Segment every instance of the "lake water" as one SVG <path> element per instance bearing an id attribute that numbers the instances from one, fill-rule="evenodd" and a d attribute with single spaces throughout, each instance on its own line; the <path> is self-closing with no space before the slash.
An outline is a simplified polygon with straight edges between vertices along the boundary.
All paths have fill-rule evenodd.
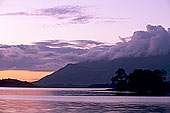
<path id="1" fill-rule="evenodd" d="M 106 89 L 86 88 L 5 88 L 1 87 L 0 90 L 0 113 L 55 113 L 134 113 L 138 112 L 145 113 L 149 112 L 154 113 L 170 113 L 170 97 L 156 96 L 116 96 L 117 92 L 113 91 L 102 91 Z M 128 92 L 122 92 L 125 93 L 130 93 Z"/>

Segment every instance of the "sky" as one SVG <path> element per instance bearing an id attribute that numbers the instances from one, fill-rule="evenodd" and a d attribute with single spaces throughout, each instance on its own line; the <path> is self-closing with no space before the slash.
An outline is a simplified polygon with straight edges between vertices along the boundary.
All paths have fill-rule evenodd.
<path id="1" fill-rule="evenodd" d="M 150 32 L 149 29 L 158 29 L 156 30 L 165 29 L 160 32 L 168 31 L 169 26 L 170 28 L 170 13 L 169 15 L 170 7 L 170 0 L 141 0 L 143 1 L 135 0 L 71 0 L 26 0 L 0 0 L 0 54 L 1 63 L 0 68 L 0 78 L 8 78 L 11 74 L 16 75 L 12 77 L 29 81 L 38 79 L 45 75 L 57 70 L 69 63 L 76 63 L 88 58 L 99 58 L 104 56 L 102 54 L 98 55 L 102 50 L 111 59 L 121 56 L 123 54 L 110 54 L 117 48 L 121 49 L 122 46 L 112 46 L 118 43 L 125 41 L 125 38 L 132 37 L 126 40 L 133 40 L 134 32 L 139 30 Z M 152 46 L 146 53 L 140 52 L 143 54 L 147 53 L 147 55 L 160 54 L 165 54 L 168 50 L 165 52 L 154 50 L 157 46 Z M 32 73 L 30 78 L 27 75 L 28 73 Z M 135 45 L 131 41 L 128 45 Z M 4 70 L 10 73 L 8 74 L 4 74 Z M 152 40 L 151 44 L 155 45 L 154 41 Z M 17 73 L 22 71 L 22 75 Z M 138 32 L 137 35 L 142 36 Z M 139 42 L 137 39 L 135 43 Z M 129 56 L 133 56 L 130 53 Z M 155 26 L 155 28 L 150 27 Z M 125 43 L 121 45 L 125 45 Z"/>

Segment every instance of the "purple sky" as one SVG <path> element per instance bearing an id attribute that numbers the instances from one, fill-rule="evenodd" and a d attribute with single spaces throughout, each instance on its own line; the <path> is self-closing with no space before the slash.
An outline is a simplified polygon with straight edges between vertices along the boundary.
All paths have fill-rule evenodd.
<path id="1" fill-rule="evenodd" d="M 170 27 L 170 17 L 169 13 L 170 9 L 170 4 L 169 0 L 145 0 L 141 1 L 137 0 L 95 0 L 90 1 L 86 0 L 65 0 L 28 0 L 1 0 L 0 3 L 0 32 L 0 62 L 1 60 L 0 70 L 20 70 L 43 71 L 53 71 L 69 63 L 74 63 L 90 59 L 98 59 L 105 58 L 110 60 L 121 57 L 128 57 L 145 56 L 163 54 L 167 54 L 169 51 L 169 32 L 168 27 Z M 120 41 L 122 43 L 115 44 Z"/>
<path id="2" fill-rule="evenodd" d="M 170 26 L 170 0 L 94 0 L 0 0 L 0 70 L 20 70 L 18 71 L 10 71 L 6 74 L 2 71 L 0 71 L 0 75 L 5 75 L 7 79 L 11 74 L 17 76 L 14 78 L 25 80 L 37 80 L 41 78 L 43 73 L 35 73 L 35 72 L 50 72 L 55 71 L 69 63 L 75 63 L 87 60 L 106 59 L 111 60 L 122 57 L 135 57 L 161 55 L 170 53 L 170 29 L 168 29 Z M 33 72 L 21 71 L 22 70 L 34 71 Z M 44 73 L 43 76 L 44 76 L 48 73 Z M 19 72 L 23 74 L 18 74 Z"/>
<path id="3" fill-rule="evenodd" d="M 50 40 L 35 42 L 31 44 L 19 45 L 0 45 L 0 70 L 18 70 L 41 71 L 54 71 L 64 66 L 69 63 L 76 63 L 87 60 L 112 60 L 117 58 L 126 57 L 143 57 L 159 55 L 165 55 L 170 53 L 170 29 L 166 29 L 161 26 L 157 26 L 147 25 L 145 31 L 135 31 L 132 36 L 128 37 L 120 38 L 122 41 L 114 45 L 107 44 L 99 41 L 85 40 L 72 40 L 68 41 L 62 40 Z"/>
<path id="4" fill-rule="evenodd" d="M 167 28 L 170 26 L 170 17 L 169 13 L 170 9 L 170 4 L 169 0 L 141 0 L 143 1 L 135 0 L 86 0 L 35 0 L 0 0 L 0 32 L 0 44 L 31 44 L 32 42 L 36 42 L 46 40 L 54 40 L 58 39 L 67 40 L 92 40 L 113 43 L 120 41 L 118 36 L 124 37 L 131 36 L 134 31 L 145 29 L 146 24 L 157 25 L 161 25 Z"/>

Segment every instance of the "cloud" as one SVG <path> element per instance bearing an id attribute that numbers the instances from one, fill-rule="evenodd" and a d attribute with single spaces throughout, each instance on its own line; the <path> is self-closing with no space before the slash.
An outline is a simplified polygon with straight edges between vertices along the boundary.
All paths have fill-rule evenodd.
<path id="1" fill-rule="evenodd" d="M 143 57 L 161 55 L 165 55 L 170 53 L 170 32 L 169 30 L 165 30 L 162 26 L 158 25 L 158 26 L 147 25 L 147 31 L 138 31 L 134 32 L 133 36 L 124 38 L 122 42 L 115 45 L 111 47 L 108 51 L 104 51 L 103 53 L 98 55 L 101 59 L 104 58 L 111 60 L 122 57 Z M 125 41 L 127 39 L 130 41 Z"/>
<path id="2" fill-rule="evenodd" d="M 59 40 L 45 40 L 47 41 L 39 42 L 38 42 L 33 43 L 40 46 L 44 46 L 57 47 L 66 47 L 71 45 L 75 45 L 68 42 L 63 42 Z"/>
<path id="3" fill-rule="evenodd" d="M 50 8 L 44 9 L 40 9 L 35 11 L 36 13 L 37 14 L 45 16 L 53 16 L 64 15 L 68 15 L 66 14 L 71 15 L 81 15 L 82 14 L 81 10 L 84 8 L 80 6 L 61 6 L 59 7 Z"/>
<path id="4" fill-rule="evenodd" d="M 66 41 L 62 40 L 48 40 L 40 42 L 35 42 L 31 45 L 0 45 L 0 70 L 9 70 L 13 69 L 18 70 L 22 70 L 41 71 L 54 71 L 64 66 L 69 63 L 74 63 L 86 60 L 86 59 L 83 55 L 87 53 L 88 53 L 89 49 L 92 48 L 96 45 L 97 46 L 95 47 L 104 45 L 104 43 L 98 42 L 97 41 L 85 40 Z M 93 45 L 93 47 L 91 46 L 89 45 Z"/>
<path id="5" fill-rule="evenodd" d="M 30 14 L 25 12 L 13 12 L 15 13 L 10 13 L 0 14 L 0 16 L 16 16 L 14 15 L 18 16 L 16 15 L 22 16 L 20 15 L 30 16 Z"/>
<path id="6" fill-rule="evenodd" d="M 0 14 L 0 16 L 37 16 L 48 17 L 52 17 L 57 20 L 61 22 L 59 23 L 68 24 L 82 24 L 89 23 L 92 18 L 90 15 L 85 14 L 85 12 L 83 12 L 83 9 L 85 9 L 85 7 L 79 6 L 73 6 L 67 5 L 69 6 L 60 6 L 51 8 L 39 9 L 35 10 L 31 12 L 16 12 Z"/>
<path id="7" fill-rule="evenodd" d="M 26 12 L 22 11 L 14 12 L 7 12 L 9 13 L 0 14 L 0 16 L 26 16 L 43 17 L 51 17 L 57 20 L 55 25 L 61 25 L 76 24 L 80 24 L 97 23 L 110 23 L 121 22 L 125 20 L 127 20 L 130 18 L 122 18 L 104 17 L 98 17 L 87 13 L 87 7 L 77 6 L 65 5 L 67 6 L 61 6 L 49 8 L 39 9 L 31 11 Z"/>
<path id="8" fill-rule="evenodd" d="M 32 16 L 50 16 L 59 17 L 61 20 L 63 16 L 63 18 L 66 16 L 73 16 L 73 17 L 77 15 L 79 16 L 83 14 L 82 9 L 84 8 L 80 6 L 60 6 L 58 7 L 48 8 L 42 9 L 38 9 L 31 12 L 24 12 L 20 11 L 22 12 L 18 12 L 8 13 L 0 14 L 2 16 L 11 16 L 18 15 L 23 16 L 21 15 Z"/>
<path id="9" fill-rule="evenodd" d="M 79 23 L 83 24 L 90 23 L 90 19 L 91 20 L 94 18 L 91 16 L 81 16 L 74 18 L 68 23 L 75 24 L 79 24 Z"/>
<path id="10" fill-rule="evenodd" d="M 88 40 L 76 40 L 74 41 L 70 41 L 76 44 L 74 45 L 77 47 L 88 48 L 92 48 L 94 46 L 101 45 L 105 44 L 104 43 L 96 41 Z"/>
<path id="11" fill-rule="evenodd" d="M 107 60 L 111 60 L 124 57 L 144 57 L 160 55 L 165 55 L 170 53 L 170 30 L 165 30 L 162 26 L 158 25 L 158 26 L 147 25 L 147 30 L 145 31 L 136 31 L 133 35 L 129 37 L 121 38 L 123 42 L 120 42 L 114 45 L 106 44 L 102 42 L 95 41 L 89 40 L 73 40 L 69 41 L 61 40 L 47 40 L 40 42 L 35 42 L 31 45 L 0 45 L 0 70 L 8 70 L 12 69 L 19 70 L 44 71 L 54 71 L 64 66 L 69 63 L 76 63 L 88 60 L 99 60 L 103 59 Z"/>

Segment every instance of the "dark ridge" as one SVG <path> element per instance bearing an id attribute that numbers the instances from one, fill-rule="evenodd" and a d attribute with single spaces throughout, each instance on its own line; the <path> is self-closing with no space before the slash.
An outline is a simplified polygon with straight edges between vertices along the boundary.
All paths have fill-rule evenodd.
<path id="1" fill-rule="evenodd" d="M 145 69 L 164 69 L 168 72 L 168 76 L 170 72 L 170 54 L 166 55 L 164 55 L 145 57 L 123 58 L 120 58 L 109 61 L 110 60 L 102 60 L 90 61 L 86 61 L 75 64 L 69 64 L 55 72 L 51 74 L 46 76 L 35 82 L 32 83 L 39 86 L 51 86 L 51 84 L 54 88 L 55 86 L 59 87 L 58 83 L 59 84 L 62 84 L 67 86 L 68 84 L 72 84 L 72 86 L 76 85 L 81 86 L 88 86 L 91 84 L 102 84 L 111 83 L 110 79 L 114 74 L 115 71 L 120 67 L 124 68 L 125 69 L 127 73 L 131 72 L 135 69 L 140 69 L 138 68 Z"/>
<path id="2" fill-rule="evenodd" d="M 22 81 L 15 79 L 3 79 L 1 80 L 0 81 L 0 87 L 35 87 L 35 85 L 31 83 L 26 81 Z"/>

